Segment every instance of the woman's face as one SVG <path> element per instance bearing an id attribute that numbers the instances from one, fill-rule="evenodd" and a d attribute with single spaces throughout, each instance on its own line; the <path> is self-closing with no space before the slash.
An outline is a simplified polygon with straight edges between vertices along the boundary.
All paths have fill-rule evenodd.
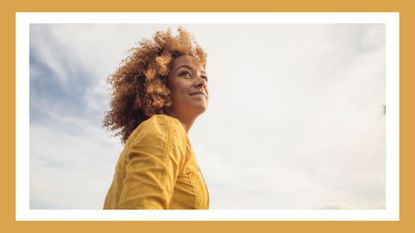
<path id="1" fill-rule="evenodd" d="M 171 96 L 172 104 L 168 110 L 171 115 L 176 116 L 187 117 L 185 118 L 193 117 L 195 118 L 206 110 L 208 105 L 208 98 L 207 75 L 202 64 L 200 64 L 197 58 L 188 55 L 184 55 L 176 58 L 173 62 L 167 81 L 167 85 L 171 92 Z"/>

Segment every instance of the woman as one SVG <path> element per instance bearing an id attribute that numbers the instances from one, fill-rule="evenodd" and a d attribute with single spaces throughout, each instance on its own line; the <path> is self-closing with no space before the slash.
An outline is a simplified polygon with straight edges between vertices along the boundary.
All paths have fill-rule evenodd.
<path id="1" fill-rule="evenodd" d="M 138 47 L 133 49 L 131 55 L 124 60 L 119 68 L 108 80 L 113 90 L 111 108 L 106 114 L 104 121 L 104 126 L 116 132 L 122 139 L 125 146 L 118 160 L 112 184 L 107 194 L 104 205 L 104 209 L 209 209 L 209 198 L 208 191 L 196 161 L 195 156 L 187 135 L 196 118 L 206 110 L 208 102 L 207 76 L 205 70 L 206 54 L 200 46 L 193 41 L 187 32 L 179 27 L 177 36 L 173 36 L 170 31 L 154 33 L 153 40 L 144 40 L 140 42 Z"/>

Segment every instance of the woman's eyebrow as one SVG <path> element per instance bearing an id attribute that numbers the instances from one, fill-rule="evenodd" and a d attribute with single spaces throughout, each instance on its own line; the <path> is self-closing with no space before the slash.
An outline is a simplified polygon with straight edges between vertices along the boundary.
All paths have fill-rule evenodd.
<path id="1" fill-rule="evenodd" d="M 183 65 L 178 66 L 175 70 L 176 71 L 180 68 L 184 68 L 182 67 L 187 68 L 191 70 L 194 71 L 196 70 L 192 69 L 194 68 L 188 65 L 185 64 Z M 207 75 L 206 71 L 204 70 L 202 70 L 201 73 Z"/>
<path id="2" fill-rule="evenodd" d="M 183 68 L 183 67 L 187 68 L 191 70 L 193 70 L 193 68 L 191 66 L 187 65 L 182 65 L 178 66 L 175 70 L 177 71 L 179 68 Z"/>

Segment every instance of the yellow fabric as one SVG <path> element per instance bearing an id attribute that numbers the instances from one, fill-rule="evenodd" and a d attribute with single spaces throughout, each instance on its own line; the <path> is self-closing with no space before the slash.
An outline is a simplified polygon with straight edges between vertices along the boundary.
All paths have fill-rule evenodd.
<path id="1" fill-rule="evenodd" d="M 108 191 L 104 205 L 104 209 L 209 209 L 209 197 L 208 192 L 199 168 L 196 161 L 195 156 L 186 132 L 183 126 L 177 119 L 164 115 L 154 115 L 149 119 L 140 124 L 130 136 L 127 141 L 124 149 L 120 156 L 116 168 L 112 184 Z"/>

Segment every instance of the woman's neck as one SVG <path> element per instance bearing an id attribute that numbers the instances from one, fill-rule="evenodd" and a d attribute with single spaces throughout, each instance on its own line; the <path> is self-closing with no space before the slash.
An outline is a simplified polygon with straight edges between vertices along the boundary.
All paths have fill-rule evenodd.
<path id="1" fill-rule="evenodd" d="M 183 126 L 187 134 L 189 132 L 195 120 L 195 117 L 190 117 L 183 114 L 179 114 L 167 113 L 167 115 L 168 115 L 177 119 L 178 119 Z"/>

